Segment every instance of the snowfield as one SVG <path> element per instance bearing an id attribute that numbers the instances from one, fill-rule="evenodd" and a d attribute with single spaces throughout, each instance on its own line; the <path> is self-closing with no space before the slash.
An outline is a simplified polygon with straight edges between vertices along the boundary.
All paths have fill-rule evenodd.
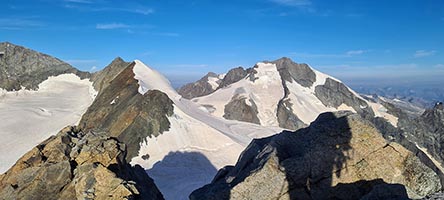
<path id="1" fill-rule="evenodd" d="M 254 81 L 250 81 L 249 76 L 226 87 L 217 90 L 213 93 L 206 96 L 195 98 L 191 101 L 183 98 L 173 89 L 169 81 L 161 74 L 136 60 L 133 70 L 139 85 L 139 93 L 144 94 L 150 90 L 158 90 L 166 93 L 174 103 L 174 114 L 168 118 L 171 124 L 169 130 L 156 137 L 147 137 L 146 142 L 140 143 L 141 147 L 138 156 L 132 159 L 131 164 L 140 164 L 154 180 L 156 184 L 166 199 L 187 199 L 191 192 L 210 182 L 219 169 L 227 165 L 234 165 L 240 154 L 253 139 L 273 135 L 282 131 L 278 126 L 276 114 L 278 102 L 284 97 L 284 91 L 279 73 L 274 63 L 258 63 L 255 69 Z M 343 104 L 336 108 L 326 106 L 315 96 L 315 87 L 325 84 L 327 78 L 338 80 L 313 69 L 316 75 L 316 80 L 311 87 L 304 87 L 295 82 L 286 82 L 289 92 L 288 99 L 292 105 L 291 108 L 304 123 L 308 124 L 315 120 L 320 113 L 342 110 L 348 110 L 356 112 L 352 107 Z M 257 105 L 259 118 L 262 125 L 223 119 L 224 108 L 236 94 L 246 98 L 248 104 L 251 100 Z M 396 124 L 396 119 L 386 113 L 380 104 L 370 105 L 378 116 L 387 117 L 392 124 Z M 352 93 L 362 98 L 349 88 Z M 215 83 L 216 80 L 208 80 Z"/>
<path id="2" fill-rule="evenodd" d="M 135 78 L 139 83 L 139 92 L 143 94 L 148 91 L 156 89 L 162 91 L 167 94 L 174 103 L 174 113 L 169 119 L 171 126 L 169 130 L 156 137 L 151 138 L 147 136 L 147 142 L 141 144 L 141 148 L 137 157 L 133 158 L 131 164 L 138 164 L 145 168 L 149 176 L 153 178 L 156 184 L 166 199 L 188 199 L 188 195 L 194 190 L 210 182 L 218 170 L 224 166 L 235 164 L 240 154 L 251 141 L 254 138 L 269 136 L 281 132 L 282 128 L 270 127 L 265 127 L 253 124 L 227 120 L 213 116 L 209 113 L 201 109 L 194 103 L 181 97 L 171 86 L 168 80 L 159 73 L 143 64 L 143 63 L 137 60 L 134 68 Z"/>
<path id="3" fill-rule="evenodd" d="M 223 118 L 225 105 L 227 105 L 236 94 L 246 98 L 247 105 L 249 104 L 251 99 L 256 104 L 258 111 L 258 115 L 261 125 L 268 126 L 279 126 L 276 116 L 278 103 L 284 96 L 284 89 L 282 86 L 280 76 L 275 64 L 269 63 L 257 63 L 255 78 L 257 78 L 254 82 L 250 81 L 248 77 L 241 80 L 226 87 L 222 88 L 211 94 L 203 97 L 194 98 L 193 101 L 202 105 L 211 105 L 216 109 L 211 113 L 215 116 Z"/>
<path id="4" fill-rule="evenodd" d="M 246 98 L 246 103 L 251 106 L 250 99 L 254 102 L 258 109 L 258 115 L 261 125 L 268 126 L 279 126 L 277 119 L 277 106 L 279 102 L 284 96 L 284 90 L 281 78 L 276 66 L 276 64 L 258 62 L 255 69 L 256 71 L 254 83 L 247 77 L 226 87 L 220 89 L 211 94 L 205 96 L 194 98 L 193 101 L 199 104 L 204 108 L 209 108 L 204 105 L 210 105 L 215 109 L 210 111 L 214 116 L 223 117 L 225 105 L 227 105 L 236 94 Z M 310 88 L 302 86 L 295 81 L 291 82 L 285 81 L 289 90 L 288 99 L 292 105 L 291 109 L 305 124 L 309 124 L 315 120 L 320 113 L 345 110 L 356 112 L 353 108 L 343 104 L 337 108 L 329 107 L 325 106 L 315 95 L 315 87 L 319 85 L 324 85 L 328 77 L 339 82 L 339 80 L 313 69 L 316 75 L 316 80 Z"/>
<path id="5" fill-rule="evenodd" d="M 27 152 L 50 136 L 55 134 L 67 125 L 76 125 L 83 114 L 91 104 L 96 94 L 91 82 L 87 79 L 82 80 L 77 76 L 73 74 L 64 74 L 54 77 L 50 77 L 39 85 L 39 90 L 35 91 L 24 90 L 9 92 L 0 89 L 0 164 L 0 173 L 3 173 L 11 167 L 17 160 Z"/>

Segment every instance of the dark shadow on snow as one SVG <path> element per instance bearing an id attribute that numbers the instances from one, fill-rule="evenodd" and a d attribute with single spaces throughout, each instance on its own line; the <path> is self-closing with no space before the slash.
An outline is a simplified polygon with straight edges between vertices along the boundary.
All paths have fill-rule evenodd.
<path id="1" fill-rule="evenodd" d="M 152 168 L 146 171 L 147 174 L 155 180 L 155 183 L 163 194 L 166 199 L 172 199 L 177 200 L 184 199 L 188 199 L 188 195 L 194 190 L 210 182 L 217 172 L 217 170 L 207 158 L 206 156 L 198 152 L 171 152 L 160 161 L 154 164 Z"/>

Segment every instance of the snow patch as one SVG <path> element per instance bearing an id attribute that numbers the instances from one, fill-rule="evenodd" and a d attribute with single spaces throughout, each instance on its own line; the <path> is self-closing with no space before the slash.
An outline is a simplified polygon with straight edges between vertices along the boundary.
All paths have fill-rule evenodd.
<path id="1" fill-rule="evenodd" d="M 216 83 L 221 80 L 217 77 L 208 77 L 208 82 L 211 86 L 213 90 L 217 89 L 217 88 L 219 85 L 219 83 Z"/>
<path id="2" fill-rule="evenodd" d="M 292 104 L 291 108 L 292 110 L 300 120 L 306 124 L 310 124 L 312 122 L 322 113 L 326 112 L 330 112 L 342 110 L 346 110 L 351 111 L 356 113 L 356 111 L 351 107 L 344 104 L 340 105 L 338 108 L 330 107 L 325 106 L 317 97 L 314 91 L 314 87 L 309 87 L 311 88 L 304 87 L 299 84 L 295 82 L 289 83 L 291 82 L 286 82 L 287 88 L 289 89 L 289 93 L 287 98 L 290 102 Z M 323 78 L 317 78 L 317 84 L 322 84 L 323 80 L 327 80 Z M 319 76 L 322 77 L 323 75 Z"/>
<path id="3" fill-rule="evenodd" d="M 263 127 L 251 124 L 214 118 L 206 112 L 196 108 L 198 106 L 186 99 L 182 99 L 174 103 L 174 114 L 167 119 L 170 121 L 170 129 L 156 137 L 147 137 L 146 142 L 140 143 L 141 147 L 138 156 L 132 159 L 131 165 L 140 164 L 154 180 L 159 189 L 164 195 L 166 199 L 186 199 L 191 192 L 205 184 L 209 183 L 215 175 L 217 170 L 227 165 L 234 165 L 240 154 L 252 140 L 253 138 L 264 137 L 272 135 L 281 132 L 281 129 Z"/>
<path id="4" fill-rule="evenodd" d="M 434 164 L 438 169 L 439 171 L 440 169 L 441 173 L 444 173 L 444 168 L 442 164 L 438 161 L 430 154 L 426 148 L 422 147 L 415 142 L 416 147 L 426 155 Z"/>
<path id="5" fill-rule="evenodd" d="M 59 130 L 68 125 L 76 125 L 93 101 L 95 91 L 91 82 L 87 79 L 82 80 L 77 76 L 73 74 L 64 74 L 53 77 L 50 77 L 41 83 L 37 91 L 23 90 L 9 92 L 0 89 L 0 139 L 0 173 L 4 172 L 12 166 L 20 157 L 50 136 L 56 134 Z"/>
<path id="6" fill-rule="evenodd" d="M 235 163 L 241 152 L 254 138 L 270 136 L 282 131 L 282 128 L 261 126 L 254 124 L 229 120 L 211 115 L 205 107 L 214 107 L 214 105 L 209 105 L 203 104 L 200 106 L 194 102 L 183 98 L 170 86 L 168 81 L 159 73 L 149 68 L 137 60 L 134 69 L 135 77 L 139 83 L 139 91 L 142 95 L 149 90 L 156 89 L 166 93 L 174 103 L 174 114 L 168 118 L 170 122 L 170 129 L 157 137 L 147 137 L 145 142 L 142 143 L 138 156 L 132 159 L 131 164 L 138 164 L 145 168 L 153 179 L 166 199 L 186 199 L 188 195 L 194 190 L 211 181 L 218 169 L 226 165 Z M 236 89 L 232 90 L 223 90 L 228 92 L 226 97 L 227 103 Z M 215 170 L 211 174 L 205 162 L 209 162 Z M 182 156 L 193 155 L 185 160 Z M 203 156 L 195 156 L 200 154 Z"/>
<path id="7" fill-rule="evenodd" d="M 113 99 L 110 103 L 110 105 L 114 105 L 117 101 L 119 98 L 119 96 L 117 96 L 117 97 Z"/>
<path id="8" fill-rule="evenodd" d="M 389 114 L 387 111 L 387 110 L 382 104 L 370 102 L 371 101 L 367 101 L 367 102 L 370 106 L 375 114 L 375 117 L 381 117 L 387 119 L 387 121 L 391 123 L 394 127 L 397 127 L 398 119 L 398 118 L 393 115 Z"/>
<path id="9" fill-rule="evenodd" d="M 229 103 L 234 95 L 239 94 L 241 90 L 241 96 L 246 98 L 246 104 L 251 105 L 250 100 L 254 101 L 258 109 L 258 115 L 261 125 L 268 126 L 278 126 L 277 115 L 277 107 L 279 100 L 283 98 L 284 94 L 284 90 L 282 86 L 280 75 L 275 64 L 271 63 L 261 63 L 261 62 L 256 65 L 255 81 L 251 81 L 248 79 L 243 79 L 224 88 L 222 88 L 211 94 L 203 97 L 199 97 L 194 99 L 200 104 L 212 105 L 215 109 L 213 115 L 223 118 L 225 105 Z"/>

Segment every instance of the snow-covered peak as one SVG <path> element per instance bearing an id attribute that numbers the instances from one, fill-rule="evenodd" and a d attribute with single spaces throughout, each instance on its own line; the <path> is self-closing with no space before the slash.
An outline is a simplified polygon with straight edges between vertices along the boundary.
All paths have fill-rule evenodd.
<path id="1" fill-rule="evenodd" d="M 144 94 L 150 90 L 158 90 L 167 94 L 170 98 L 174 99 L 176 98 L 180 98 L 180 95 L 175 91 L 171 85 L 171 84 L 167 78 L 166 78 L 161 74 L 155 70 L 149 67 L 139 60 L 135 60 L 134 62 L 135 64 L 133 68 L 133 71 L 135 75 L 134 79 L 138 80 L 139 87 L 138 89 L 139 93 L 143 95 Z"/>

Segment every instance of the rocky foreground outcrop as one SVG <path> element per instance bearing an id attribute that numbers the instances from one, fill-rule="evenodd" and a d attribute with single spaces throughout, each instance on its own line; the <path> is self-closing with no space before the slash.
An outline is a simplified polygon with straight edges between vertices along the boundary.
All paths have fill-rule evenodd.
<path id="1" fill-rule="evenodd" d="M 424 164 L 411 152 L 396 143 L 387 142 L 372 124 L 358 115 L 347 112 L 321 114 L 309 127 L 293 132 L 285 131 L 277 135 L 266 138 L 254 140 L 241 155 L 235 166 L 228 166 L 219 171 L 211 183 L 193 192 L 189 197 L 194 200 L 201 199 L 395 199 L 418 198 L 438 192 L 442 187 L 438 175 Z"/>
<path id="2" fill-rule="evenodd" d="M 107 136 L 107 133 L 102 133 L 90 132 L 86 134 L 76 129 L 76 127 L 67 127 L 56 135 L 43 142 L 19 159 L 15 165 L 4 174 L 0 175 L 0 199 L 122 199 L 163 199 L 162 195 L 152 181 L 140 166 L 130 166 L 125 160 L 126 146 L 114 138 Z"/>

